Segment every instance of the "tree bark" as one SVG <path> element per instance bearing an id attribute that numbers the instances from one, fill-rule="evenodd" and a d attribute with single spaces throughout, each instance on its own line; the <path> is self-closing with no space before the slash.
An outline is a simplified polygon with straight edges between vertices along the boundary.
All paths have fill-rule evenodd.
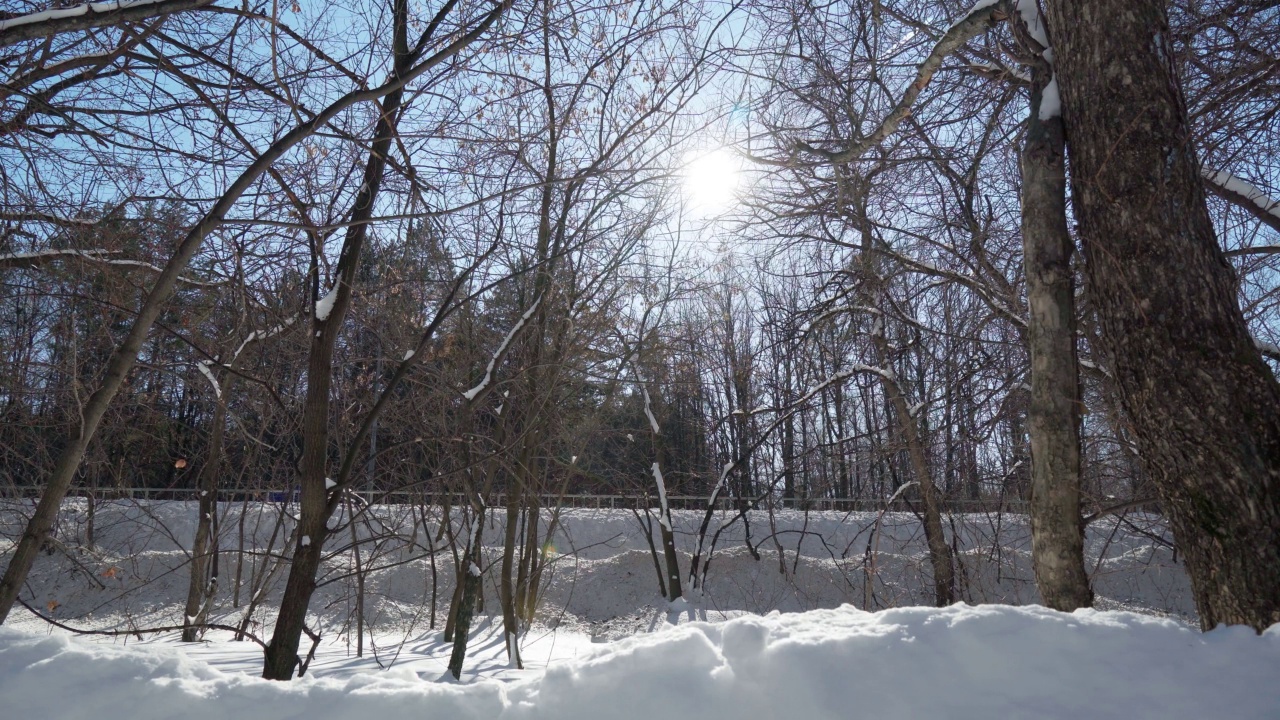
<path id="1" fill-rule="evenodd" d="M 465 659 L 469 638 L 470 627 L 482 587 L 482 569 L 480 565 L 482 554 L 482 537 L 484 518 L 484 508 L 477 504 L 475 508 L 475 531 L 466 552 L 459 584 L 462 589 L 456 608 L 453 643 L 448 669 L 455 679 L 459 680 Z"/>
<path id="2" fill-rule="evenodd" d="M 1032 559 L 1037 585 L 1046 606 L 1068 612 L 1092 605 L 1092 593 L 1083 563 L 1083 528 L 1080 509 L 1081 454 L 1080 449 L 1080 391 L 1077 356 L 1073 271 L 1070 264 L 1074 244 L 1067 227 L 1063 124 L 1060 116 L 1040 117 L 1044 89 L 1049 80 L 1050 67 L 1041 65 L 1034 72 L 1027 137 L 1020 161 L 1022 180 L 1022 231 L 1029 314 L 1027 335 L 1031 369 L 1031 393 L 1028 416 L 1031 462 L 1031 505 Z"/>
<path id="3" fill-rule="evenodd" d="M 1159 0 L 1058 0 L 1049 6 L 1070 153 L 1074 206 L 1088 267 L 1088 282 L 1124 409 L 1131 420 L 1143 465 L 1160 495 L 1185 558 L 1203 629 L 1222 624 L 1247 624 L 1259 631 L 1280 620 L 1280 387 L 1253 344 L 1236 297 L 1236 278 L 1221 250 L 1206 207 L 1200 169 L 1173 60 L 1165 4 Z"/>

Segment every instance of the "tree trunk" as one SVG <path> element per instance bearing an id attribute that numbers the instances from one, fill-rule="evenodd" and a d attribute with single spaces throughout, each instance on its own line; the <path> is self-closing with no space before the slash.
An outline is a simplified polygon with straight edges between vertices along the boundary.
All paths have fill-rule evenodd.
<path id="1" fill-rule="evenodd" d="M 1173 61 L 1165 4 L 1159 0 L 1057 0 L 1049 8 L 1070 150 L 1074 205 L 1088 267 L 1088 282 L 1124 409 L 1131 420 L 1145 470 L 1159 492 L 1184 555 L 1203 629 L 1225 624 L 1247 624 L 1259 631 L 1280 620 L 1280 387 L 1253 344 L 1236 297 L 1236 278 L 1221 250 L 1206 208 L 1199 166 Z"/>
<path id="2" fill-rule="evenodd" d="M 363 175 L 363 182 L 356 194 L 351 213 L 351 221 L 341 250 L 329 308 L 323 312 L 318 309 L 313 319 L 303 423 L 303 453 L 299 463 L 302 513 L 298 534 L 311 544 L 298 546 L 282 600 L 281 612 L 265 655 L 263 678 L 279 680 L 290 679 L 295 666 L 307 607 L 314 591 L 322 544 L 327 532 L 326 524 L 337 505 L 336 495 L 343 488 L 329 489 L 327 473 L 330 396 L 334 348 L 350 305 L 360 256 L 384 174 L 387 158 L 398 124 L 403 91 L 398 89 L 383 97 L 372 144 Z M 394 76 L 398 77 L 407 71 L 410 60 L 407 44 L 407 0 L 397 0 L 394 4 Z"/>
<path id="3" fill-rule="evenodd" d="M 521 498 L 524 482 L 516 477 L 516 473 L 508 473 L 510 483 L 506 489 L 506 522 L 500 574 L 500 601 L 503 618 L 503 636 L 510 666 L 517 669 L 523 669 L 519 649 L 519 628 L 517 613 L 515 591 L 514 564 L 519 536 L 519 525 Z M 522 459 L 527 459 L 529 453 L 525 452 Z"/>
<path id="4" fill-rule="evenodd" d="M 898 383 L 882 375 L 881 381 L 902 431 L 913 475 L 919 484 L 919 490 L 923 506 L 923 527 L 932 565 L 936 606 L 945 607 L 955 601 L 955 575 L 951 551 L 947 543 L 941 521 L 938 493 L 930 473 L 917 422 L 911 413 Z M 873 334 L 879 361 L 887 371 L 888 349 L 883 334 Z"/>
<path id="5" fill-rule="evenodd" d="M 946 539 L 941 521 L 940 500 L 931 475 L 917 420 L 908 405 L 900 382 L 891 365 L 891 351 L 886 333 L 886 315 L 876 314 L 870 334 L 880 372 L 881 385 L 889 414 L 887 419 L 896 419 L 906 446 L 911 471 L 917 481 L 923 507 L 922 522 L 931 561 L 936 605 L 943 608 L 955 601 L 955 572 L 951 550 Z M 864 184 L 856 195 L 855 205 L 851 209 L 862 236 L 863 305 L 883 309 L 889 305 L 883 298 L 886 290 L 870 221 L 866 211 L 866 194 L 868 187 Z M 893 422 L 888 422 L 891 433 Z"/>
<path id="6" fill-rule="evenodd" d="M 207 620 L 208 609 L 218 585 L 217 536 L 217 489 L 224 442 L 228 398 L 234 383 L 235 375 L 228 373 L 223 387 L 219 393 L 213 418 L 207 458 L 198 481 L 199 490 L 197 527 L 192 549 L 191 570 L 181 640 L 185 642 L 195 642 L 200 634 L 200 628 Z"/>
<path id="7" fill-rule="evenodd" d="M 475 513 L 476 528 L 464 559 L 460 582 L 461 592 L 457 606 L 455 618 L 453 645 L 448 669 L 455 679 L 459 679 L 464 663 L 469 637 L 470 626 L 482 588 L 481 545 L 484 518 L 483 508 L 476 506 Z"/>
<path id="8" fill-rule="evenodd" d="M 1040 117 L 1043 95 L 1050 69 L 1043 65 L 1035 69 L 1026 142 L 1020 161 L 1022 180 L 1022 229 L 1029 315 L 1027 335 L 1031 369 L 1031 393 L 1028 416 L 1031 463 L 1031 506 L 1032 558 L 1037 585 L 1046 606 L 1068 612 L 1092 605 L 1092 593 L 1083 563 L 1083 528 L 1080 509 L 1080 389 L 1078 373 L 1073 273 L 1071 265 L 1073 246 L 1066 220 L 1063 124 L 1060 116 Z"/>

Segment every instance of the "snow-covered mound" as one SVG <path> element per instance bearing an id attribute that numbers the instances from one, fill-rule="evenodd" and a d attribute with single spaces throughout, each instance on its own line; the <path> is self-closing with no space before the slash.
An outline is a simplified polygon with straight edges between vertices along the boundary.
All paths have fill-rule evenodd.
<path id="1" fill-rule="evenodd" d="M 189 720 L 236 718 L 347 720 L 354 717 L 464 720 L 502 718 L 594 719 L 763 718 L 825 719 L 942 717 L 951 718 L 1280 718 L 1280 625 L 1259 636 L 1246 628 L 1226 628 L 1203 635 L 1169 620 L 1122 612 L 1081 611 L 1070 615 L 1037 607 L 955 606 L 946 609 L 902 608 L 870 614 L 851 607 L 682 625 L 591 648 L 578 658 L 526 673 L 511 682 L 442 683 L 403 668 L 342 678 L 310 677 L 290 683 L 271 683 L 243 673 L 225 671 L 169 645 L 122 645 L 0 628 L 0 706 L 13 718 L 183 718 Z"/>

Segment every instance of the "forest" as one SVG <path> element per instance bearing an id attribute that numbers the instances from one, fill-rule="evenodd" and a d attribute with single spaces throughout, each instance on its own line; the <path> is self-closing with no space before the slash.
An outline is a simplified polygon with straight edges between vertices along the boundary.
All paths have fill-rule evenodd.
<path id="1" fill-rule="evenodd" d="M 3 0 L 0 24 L 0 624 L 22 617 L 105 634 L 178 633 L 187 644 L 217 635 L 258 642 L 263 678 L 285 681 L 304 673 L 326 635 L 315 618 L 337 613 L 326 588 L 350 582 L 340 633 L 365 653 L 365 623 L 391 601 L 402 568 L 430 587 L 430 630 L 439 614 L 453 678 L 461 678 L 477 625 L 489 617 L 505 662 L 522 669 L 521 644 L 576 600 L 558 593 L 568 532 L 588 535 L 588 508 L 619 524 L 660 612 L 705 617 L 714 580 L 755 566 L 812 596 L 787 610 L 1005 603 L 1178 614 L 1203 630 L 1243 624 L 1259 635 L 1280 621 L 1280 102 L 1280 8 L 1268 0 L 348 0 L 120 0 L 83 4 Z M 163 540 L 173 556 L 131 591 L 164 583 L 165 611 L 138 619 L 106 601 L 67 615 L 65 575 L 104 588 L 152 542 Z M 1104 570 L 1123 546 L 1138 578 L 1142 552 L 1187 585 L 1185 603 L 1120 598 Z M 802 562 L 830 562 L 843 596 L 804 584 Z"/>

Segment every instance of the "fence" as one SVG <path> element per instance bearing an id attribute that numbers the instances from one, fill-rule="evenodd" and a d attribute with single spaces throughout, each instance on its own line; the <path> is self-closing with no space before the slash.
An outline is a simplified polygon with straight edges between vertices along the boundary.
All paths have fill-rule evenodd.
<path id="1" fill-rule="evenodd" d="M 569 495 L 539 495 L 536 500 L 541 507 L 556 507 L 602 509 L 625 509 L 657 506 L 657 498 L 622 494 L 573 494 Z M 192 488 L 74 488 L 68 493 L 69 497 L 93 497 L 97 500 L 165 500 L 196 501 L 201 491 Z M 775 496 L 760 501 L 772 500 L 775 507 L 811 511 L 877 512 L 886 508 L 886 500 L 870 498 L 786 498 Z M 394 505 L 417 504 L 441 505 L 446 502 L 455 506 L 469 503 L 466 498 L 456 493 L 355 489 L 347 492 L 365 503 Z M 980 499 L 943 499 L 942 511 L 954 513 L 1028 513 L 1029 502 L 1019 499 L 984 498 Z M 219 502 L 297 502 L 300 491 L 222 489 L 217 491 Z M 709 499 L 705 496 L 673 495 L 666 499 L 673 510 L 705 510 Z M 0 487 L 0 498 L 39 498 L 41 487 Z M 716 510 L 729 511 L 738 509 L 743 499 L 722 495 L 716 498 Z M 898 499 L 887 509 L 895 511 L 910 511 L 919 509 L 919 503 Z M 506 495 L 498 493 L 485 498 L 491 507 L 505 507 Z"/>

